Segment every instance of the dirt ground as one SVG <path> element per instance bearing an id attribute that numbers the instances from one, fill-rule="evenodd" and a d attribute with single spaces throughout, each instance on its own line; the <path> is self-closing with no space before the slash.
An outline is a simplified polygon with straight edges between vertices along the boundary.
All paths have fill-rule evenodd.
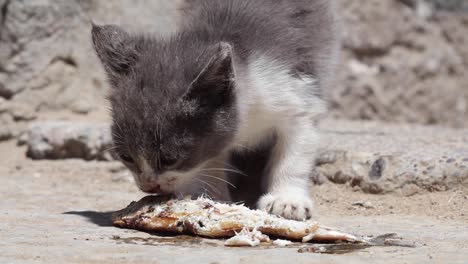
<path id="1" fill-rule="evenodd" d="M 0 144 L 0 209 L 0 249 L 0 263 L 53 263 L 57 262 L 78 263 L 126 263 L 136 261 L 143 263 L 182 263 L 190 260 L 199 263 L 262 263 L 267 259 L 273 263 L 283 263 L 287 260 L 294 260 L 298 263 L 347 263 L 351 262 L 374 263 L 386 263 L 390 260 L 401 263 L 465 263 L 468 258 L 468 188 L 461 188 L 445 192 L 423 193 L 407 197 L 396 194 L 378 195 L 366 194 L 346 186 L 327 184 L 312 187 L 316 203 L 319 221 L 353 233 L 369 235 L 377 235 L 394 232 L 408 240 L 416 242 L 417 248 L 372 248 L 343 255 L 321 255 L 309 253 L 297 253 L 298 244 L 288 248 L 225 248 L 221 241 L 196 238 L 164 238 L 132 230 L 125 230 L 112 227 L 109 221 L 110 213 L 124 207 L 131 201 L 141 198 L 144 194 L 138 191 L 128 173 L 117 162 L 86 162 L 79 160 L 53 161 L 32 161 L 24 158 L 24 148 L 19 148 L 12 141 Z M 363 202 L 368 208 L 352 203 Z"/>

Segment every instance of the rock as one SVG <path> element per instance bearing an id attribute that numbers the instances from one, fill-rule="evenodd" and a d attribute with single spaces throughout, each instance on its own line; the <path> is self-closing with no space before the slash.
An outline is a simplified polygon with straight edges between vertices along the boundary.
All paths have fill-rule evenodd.
<path id="1" fill-rule="evenodd" d="M 434 6 L 432 4 L 425 0 L 398 0 L 401 2 L 405 4 L 414 9 L 417 15 L 422 18 L 427 19 L 431 17 L 435 11 L 433 10 Z"/>
<path id="2" fill-rule="evenodd" d="M 87 160 L 111 160 L 112 158 L 108 151 L 111 145 L 111 139 L 108 125 L 104 124 L 78 123 L 74 122 L 45 122 L 32 124 L 28 131 L 27 148 L 27 156 L 33 159 L 58 159 L 77 158 Z"/>
<path id="3" fill-rule="evenodd" d="M 33 120 L 37 118 L 36 112 L 27 105 L 12 101 L 5 105 L 8 109 L 8 111 L 12 116 L 15 121 L 29 121 Z"/>
<path id="4" fill-rule="evenodd" d="M 379 122 L 357 122 L 330 120 L 323 120 L 320 126 L 324 132 L 323 146 L 327 146 L 318 155 L 317 161 L 316 174 L 321 174 L 331 182 L 338 184 L 347 184 L 368 193 L 389 193 L 394 192 L 406 196 L 410 196 L 423 191 L 441 191 L 468 185 L 468 129 L 461 130 L 438 127 L 429 127 L 413 125 L 392 125 Z"/>
<path id="5" fill-rule="evenodd" d="M 17 146 L 22 146 L 27 144 L 28 142 L 28 135 L 27 131 L 22 131 L 24 132 L 20 134 L 17 139 Z"/>
<path id="6" fill-rule="evenodd" d="M 337 73 L 337 82 L 328 91 L 332 116 L 351 119 L 365 119 L 430 124 L 437 123 L 461 127 L 468 125 L 468 76 L 464 73 L 468 71 L 468 12 L 447 13 L 447 10 L 468 10 L 466 1 L 413 0 L 369 1 L 350 0 L 340 2 L 340 16 L 344 22 L 344 49 Z M 107 111 L 108 105 L 104 98 L 107 87 L 103 70 L 92 49 L 89 33 L 91 19 L 97 23 L 114 23 L 122 25 L 130 30 L 156 32 L 165 35 L 175 30 L 178 18 L 177 8 L 181 1 L 147 0 L 128 1 L 62 0 L 20 1 L 0 0 L 0 43 L 0 98 L 7 99 L 12 102 L 4 106 L 0 100 L 0 112 L 8 112 L 15 120 L 5 130 L 12 130 L 14 135 L 18 134 L 15 122 L 25 123 L 44 116 L 52 111 L 60 111 L 80 115 Z"/>
<path id="7" fill-rule="evenodd" d="M 452 9 L 447 7 L 453 5 L 461 8 L 467 1 L 448 1 L 400 0 L 386 1 L 374 0 L 364 1 L 353 0 L 349 1 L 341 1 L 341 13 L 344 21 L 343 28 L 344 47 L 336 84 L 329 91 L 331 115 L 338 118 L 376 120 L 429 124 L 442 124 L 458 127 L 468 126 L 468 75 L 464 74 L 468 71 L 468 28 L 465 23 L 468 19 L 468 12 L 450 13 L 437 11 Z"/>
<path id="8" fill-rule="evenodd" d="M 397 5 L 392 1 L 388 1 L 370 0 L 365 3 L 355 0 L 350 1 L 341 1 L 342 17 L 348 22 L 343 24 L 347 25 L 344 29 L 344 43 L 345 48 L 354 51 L 357 55 L 366 56 L 376 56 L 387 51 L 390 48 L 401 33 L 407 30 L 409 26 L 403 22 L 399 23 L 397 20 L 406 12 L 402 5 Z M 399 28 L 396 27 L 388 28 L 388 23 L 398 23 Z M 380 31 L 384 28 L 388 30 L 384 32 Z"/>
<path id="9" fill-rule="evenodd" d="M 79 100 L 72 104 L 71 108 L 72 112 L 79 114 L 87 114 L 93 110 L 93 106 L 89 104 L 89 102 L 83 100 Z"/>
<path id="10" fill-rule="evenodd" d="M 178 1 L 150 0 L 125 1 L 69 0 L 14 1 L 0 0 L 0 98 L 12 101 L 6 110 L 13 116 L 16 122 L 31 121 L 37 116 L 41 117 L 52 111 L 70 110 L 70 112 L 81 115 L 94 111 L 105 111 L 108 107 L 105 99 L 106 83 L 102 67 L 94 53 L 90 39 L 91 19 L 98 23 L 116 23 L 133 30 L 141 30 L 157 32 L 164 35 L 175 29 L 176 8 Z"/>
<path id="11" fill-rule="evenodd" d="M 367 201 L 355 201 L 357 202 L 353 202 L 352 205 L 355 206 L 361 207 L 365 209 L 373 209 L 375 208 L 371 202 Z"/>
<path id="12" fill-rule="evenodd" d="M 7 105 L 7 100 L 3 99 L 5 98 L 0 97 L 0 114 L 6 112 L 8 110 Z"/>
<path id="13" fill-rule="evenodd" d="M 434 6 L 434 8 L 441 10 L 458 11 L 467 11 L 468 9 L 468 2 L 465 0 L 425 0 Z"/>
<path id="14" fill-rule="evenodd" d="M 416 194 L 421 192 L 422 190 L 418 185 L 410 183 L 411 184 L 407 184 L 403 186 L 402 186 L 401 190 L 401 194 L 404 196 L 412 196 Z"/>
<path id="15" fill-rule="evenodd" d="M 12 94 L 11 92 L 6 89 L 4 84 L 3 83 L 5 78 L 5 74 L 2 74 L 0 71 L 0 98 L 7 98 L 7 99 L 11 98 Z"/>
<path id="16" fill-rule="evenodd" d="M 1 114 L 0 112 L 0 141 L 5 140 L 12 138 L 13 134 L 12 130 L 11 129 L 11 125 L 13 122 L 13 120 L 11 116 L 7 114 Z"/>

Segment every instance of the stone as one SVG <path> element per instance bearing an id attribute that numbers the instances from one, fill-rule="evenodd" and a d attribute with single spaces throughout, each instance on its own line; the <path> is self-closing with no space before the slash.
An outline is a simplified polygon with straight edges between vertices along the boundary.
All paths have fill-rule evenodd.
<path id="1" fill-rule="evenodd" d="M 327 92 L 330 102 L 331 116 L 350 119 L 365 119 L 430 124 L 444 124 L 457 127 L 468 126 L 468 77 L 465 73 L 468 69 L 468 29 L 465 25 L 468 18 L 467 12 L 448 13 L 465 9 L 466 2 L 458 0 L 445 1 L 433 0 L 399 0 L 389 1 L 371 0 L 367 1 L 352 0 L 340 2 L 339 14 L 343 21 L 343 50 L 337 73 L 337 81 Z M 130 30 L 156 32 L 164 36 L 176 30 L 179 16 L 177 10 L 181 1 L 145 0 L 129 1 L 62 0 L 19 1 L 0 0 L 0 40 L 2 44 L 0 51 L 0 98 L 12 101 L 4 111 L 10 112 L 16 122 L 28 122 L 46 115 L 52 111 L 68 111 L 74 115 L 90 115 L 94 113 L 107 111 L 108 105 L 104 98 L 107 87 L 103 70 L 92 49 L 89 33 L 91 19 L 98 23 L 113 23 L 122 25 Z M 21 111 L 14 110 L 14 106 L 21 106 Z M 9 130 L 14 130 L 15 124 L 10 124 Z"/>
<path id="2" fill-rule="evenodd" d="M 13 137 L 13 133 L 11 127 L 12 122 L 13 124 L 13 120 L 11 116 L 7 114 L 1 114 L 0 112 L 0 141 L 5 140 L 11 139 Z"/>
<path id="3" fill-rule="evenodd" d="M 355 206 L 360 207 L 366 209 L 375 209 L 375 207 L 371 202 L 367 201 L 355 201 L 357 202 L 353 202 L 352 205 Z"/>
<path id="4" fill-rule="evenodd" d="M 434 8 L 441 10 L 460 11 L 468 11 L 468 3 L 464 0 L 426 0 L 426 1 L 434 6 Z"/>
<path id="5" fill-rule="evenodd" d="M 107 86 L 103 69 L 94 53 L 90 39 L 91 19 L 96 23 L 110 23 L 119 24 L 128 29 L 139 31 L 144 30 L 164 35 L 175 30 L 176 8 L 179 1 L 149 0 L 139 0 L 130 2 L 122 0 L 115 1 L 79 0 L 56 0 L 22 1 L 0 0 L 0 98 L 12 101 L 6 110 L 13 116 L 16 122 L 28 122 L 38 117 L 43 117 L 54 111 L 68 111 L 73 114 L 82 115 L 95 111 L 107 111 L 108 105 L 105 97 Z"/>
<path id="6" fill-rule="evenodd" d="M 33 120 L 37 118 L 37 115 L 35 111 L 29 107 L 29 105 L 19 103 L 12 101 L 10 103 L 5 106 L 8 108 L 8 111 L 12 116 L 15 121 L 29 121 Z"/>
<path id="7" fill-rule="evenodd" d="M 343 28 L 343 50 L 338 70 L 336 84 L 327 91 L 330 101 L 331 116 L 349 119 L 377 120 L 426 124 L 441 124 L 457 127 L 468 127 L 468 76 L 464 73 L 468 72 L 468 28 L 465 23 L 468 19 L 468 12 L 449 13 L 441 10 L 453 10 L 452 5 L 461 8 L 463 1 L 442 1 L 406 0 L 384 1 L 376 0 L 364 1 L 353 0 L 340 2 Z"/>
<path id="8" fill-rule="evenodd" d="M 0 98 L 0 114 L 6 112 L 8 110 L 7 103 L 8 101 L 1 97 Z"/>
<path id="9" fill-rule="evenodd" d="M 347 184 L 359 190 L 370 193 L 397 193 L 407 197 L 424 191 L 443 191 L 468 185 L 468 129 L 453 129 L 434 126 L 430 127 L 413 125 L 395 125 L 378 122 L 359 122 L 341 121 L 328 119 L 322 121 L 320 126 L 323 131 L 323 149 L 319 153 L 314 177 L 319 178 L 316 174 L 320 174 L 331 182 L 338 184 Z"/>
<path id="10" fill-rule="evenodd" d="M 71 106 L 71 111 L 74 113 L 84 115 L 89 113 L 93 110 L 93 106 L 88 102 L 83 100 L 81 100 L 74 102 Z"/>
<path id="11" fill-rule="evenodd" d="M 457 0 L 448 1 L 428 0 L 401 0 L 387 1 L 373 0 L 365 1 L 340 1 L 339 15 L 343 20 L 343 50 L 337 73 L 337 82 L 326 91 L 330 101 L 331 116 L 350 119 L 363 119 L 430 124 L 444 124 L 457 127 L 468 126 L 468 77 L 465 73 L 468 69 L 468 29 L 465 25 L 468 20 L 468 13 L 449 13 L 448 11 L 464 10 L 466 2 Z M 27 123 L 55 111 L 68 112 L 72 115 L 90 115 L 107 111 L 109 105 L 105 100 L 107 86 L 103 70 L 92 48 L 89 35 L 91 18 L 97 23 L 112 23 L 119 24 L 130 30 L 156 32 L 164 36 L 176 30 L 179 16 L 177 10 L 181 1 L 157 1 L 141 0 L 129 2 L 123 0 L 108 2 L 93 0 L 60 0 L 18 1 L 0 0 L 0 27 L 0 98 L 10 100 L 6 105 L 0 100 L 0 112 L 8 112 L 14 119 L 7 129 L 13 131 L 14 136 L 19 134 L 16 123 Z"/>
<path id="12" fill-rule="evenodd" d="M 33 159 L 62 159 L 75 158 L 87 160 L 112 160 L 111 154 L 107 151 L 111 148 L 111 139 L 108 125 L 104 124 L 79 123 L 75 122 L 55 121 L 57 122 L 49 122 L 35 123 L 31 125 L 27 133 L 27 156 Z"/>

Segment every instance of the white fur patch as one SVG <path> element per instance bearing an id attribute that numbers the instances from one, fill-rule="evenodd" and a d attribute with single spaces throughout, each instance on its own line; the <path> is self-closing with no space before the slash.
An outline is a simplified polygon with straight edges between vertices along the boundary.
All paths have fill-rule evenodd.
<path id="1" fill-rule="evenodd" d="M 305 122 L 312 122 L 312 118 L 324 112 L 326 108 L 324 101 L 315 95 L 317 88 L 315 79 L 309 76 L 302 76 L 299 78 L 291 76 L 289 67 L 271 59 L 265 56 L 260 56 L 251 60 L 248 66 L 248 70 L 245 77 L 247 87 L 241 87 L 238 89 L 240 101 L 239 105 L 241 117 L 240 131 L 238 137 L 239 144 L 255 145 L 265 137 L 269 130 L 284 127 L 290 127 L 291 123 L 307 121 Z"/>
<path id="2" fill-rule="evenodd" d="M 313 119 L 326 110 L 325 102 L 316 95 L 318 88 L 314 79 L 309 76 L 294 77 L 290 73 L 290 67 L 265 56 L 259 56 L 251 60 L 245 73 L 243 86 L 238 88 L 240 116 L 240 126 L 234 147 L 244 147 L 255 146 L 269 136 L 273 130 L 276 136 L 276 141 L 267 168 L 267 176 L 263 181 L 263 186 L 268 192 L 258 202 L 258 208 L 287 218 L 300 220 L 311 217 L 312 203 L 307 191 L 309 173 L 312 168 L 318 139 L 318 134 L 314 126 Z"/>

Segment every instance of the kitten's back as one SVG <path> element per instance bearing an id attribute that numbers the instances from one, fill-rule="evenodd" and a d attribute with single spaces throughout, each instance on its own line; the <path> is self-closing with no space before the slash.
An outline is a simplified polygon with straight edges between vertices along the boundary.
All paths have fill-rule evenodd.
<path id="1" fill-rule="evenodd" d="M 332 0 L 186 0 L 183 8 L 184 14 L 184 22 L 181 30 L 196 32 L 202 37 L 215 41 L 226 41 L 233 44 L 237 55 L 242 59 L 246 60 L 251 56 L 258 54 L 266 55 L 273 59 L 285 64 L 291 68 L 291 75 L 309 75 L 316 79 L 321 88 L 327 85 L 330 73 L 335 59 L 338 46 L 336 24 L 334 12 L 334 5 Z"/>

